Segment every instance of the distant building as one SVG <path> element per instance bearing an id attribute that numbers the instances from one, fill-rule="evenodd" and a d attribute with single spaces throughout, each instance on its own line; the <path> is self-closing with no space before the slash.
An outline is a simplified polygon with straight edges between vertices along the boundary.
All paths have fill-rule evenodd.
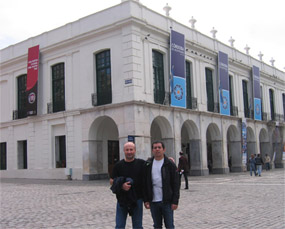
<path id="1" fill-rule="evenodd" d="M 1 50 L 0 82 L 1 104 L 0 131 L 1 157 L 1 177 L 65 179 L 67 174 L 74 179 L 97 179 L 107 177 L 116 162 L 124 157 L 123 144 L 129 140 L 134 140 L 137 147 L 137 157 L 145 159 L 151 155 L 151 141 L 162 140 L 166 143 L 167 155 L 178 159 L 181 149 L 188 155 L 191 168 L 190 175 L 206 175 L 210 173 L 229 173 L 228 161 L 231 157 L 231 171 L 236 172 L 245 170 L 243 152 L 248 156 L 252 153 L 268 154 L 275 159 L 275 167 L 285 167 L 282 160 L 285 130 L 284 116 L 285 104 L 285 73 L 254 58 L 182 24 L 169 17 L 157 13 L 145 7 L 138 1 L 124 1 L 120 4 Z M 186 108 L 170 106 L 170 46 L 169 42 L 171 29 L 185 35 Z M 38 45 L 40 54 L 39 65 L 37 104 L 37 115 L 27 116 L 27 95 L 26 91 L 27 75 L 28 49 Z M 230 115 L 220 114 L 221 103 L 219 98 L 218 55 L 219 51 L 228 54 L 229 92 Z M 261 105 L 260 109 L 262 120 L 255 120 L 252 69 L 255 65 L 260 72 Z"/>

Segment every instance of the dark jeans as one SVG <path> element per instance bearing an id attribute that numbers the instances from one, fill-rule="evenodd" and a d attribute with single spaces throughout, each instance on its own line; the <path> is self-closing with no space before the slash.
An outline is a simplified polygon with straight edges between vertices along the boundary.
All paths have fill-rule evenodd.
<path id="1" fill-rule="evenodd" d="M 266 170 L 270 170 L 270 163 L 265 163 L 266 167 Z"/>
<path id="2" fill-rule="evenodd" d="M 162 228 L 162 221 L 164 218 L 164 223 L 166 228 L 173 229 L 175 228 L 174 225 L 173 210 L 171 209 L 171 205 L 170 203 L 156 202 L 151 202 L 151 213 L 153 220 L 154 224 L 154 228 Z"/>
<path id="3" fill-rule="evenodd" d="M 133 228 L 143 228 L 142 225 L 143 207 L 143 203 L 142 199 L 138 199 L 140 200 L 137 200 L 137 206 L 134 210 L 134 212 L 132 216 L 132 224 Z M 116 218 L 116 227 L 114 228 L 118 229 L 125 228 L 126 224 L 126 220 L 127 218 L 128 212 L 126 207 L 121 207 L 117 201 Z"/>
<path id="4" fill-rule="evenodd" d="M 181 185 L 181 178 L 183 174 L 185 181 L 185 189 L 188 189 L 188 173 L 184 172 L 185 173 L 180 174 L 180 187 Z"/>

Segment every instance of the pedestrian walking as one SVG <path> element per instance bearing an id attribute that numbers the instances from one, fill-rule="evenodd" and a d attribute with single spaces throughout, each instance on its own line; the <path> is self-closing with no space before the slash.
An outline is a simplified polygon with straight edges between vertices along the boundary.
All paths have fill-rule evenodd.
<path id="1" fill-rule="evenodd" d="M 158 141 L 152 143 L 152 152 L 154 156 L 146 162 L 145 166 L 146 186 L 145 184 L 144 200 L 146 209 L 150 209 L 153 220 L 153 224 L 154 228 L 162 228 L 163 220 L 166 228 L 174 228 L 174 210 L 178 209 L 179 195 L 180 186 L 179 183 L 179 177 L 176 165 L 170 160 L 165 156 L 165 147 L 163 142 Z"/>
<path id="2" fill-rule="evenodd" d="M 180 187 L 181 185 L 181 181 L 182 175 L 184 176 L 185 184 L 185 189 L 186 189 L 190 188 L 188 186 L 188 178 L 189 170 L 188 161 L 186 157 L 184 155 L 182 151 L 178 154 L 180 155 L 178 166 L 178 169 L 180 181 Z"/>
<path id="3" fill-rule="evenodd" d="M 269 155 L 267 153 L 265 156 L 265 161 L 266 171 L 269 171 L 270 169 L 270 165 L 271 159 Z"/>
<path id="4" fill-rule="evenodd" d="M 116 215 L 116 224 L 115 228 L 125 228 L 128 214 L 132 217 L 132 224 L 133 228 L 142 228 L 143 206 L 143 175 L 145 160 L 135 158 L 136 148 L 134 142 L 127 142 L 124 146 L 124 150 L 125 158 L 115 164 L 111 175 L 110 184 L 112 185 L 111 190 L 115 193 L 117 198 Z"/>
<path id="5" fill-rule="evenodd" d="M 257 154 L 257 157 L 255 158 L 255 162 L 257 169 L 258 176 L 261 176 L 262 169 L 262 165 L 264 164 L 261 156 L 259 155 L 261 154 Z"/>
<path id="6" fill-rule="evenodd" d="M 254 154 L 251 154 L 251 156 L 248 161 L 250 169 L 250 176 L 252 176 L 252 171 L 256 177 L 256 169 L 255 162 L 255 158 Z"/>

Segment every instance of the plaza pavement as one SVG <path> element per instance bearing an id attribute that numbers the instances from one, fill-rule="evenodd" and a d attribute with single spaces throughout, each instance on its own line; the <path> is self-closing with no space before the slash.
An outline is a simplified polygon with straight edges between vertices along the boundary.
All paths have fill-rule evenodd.
<path id="1" fill-rule="evenodd" d="M 226 175 L 212 175 L 200 177 L 189 177 L 189 190 L 184 190 L 184 181 L 181 186 L 179 209 L 175 211 L 175 223 L 176 229 L 210 229 L 214 228 L 221 229 L 248 228 L 269 229 L 280 229 L 285 228 L 285 210 L 284 169 L 276 169 L 268 172 L 264 170 L 261 177 L 250 177 L 248 172 L 244 173 L 233 173 Z M 1 179 L 1 186 L 0 190 L 1 196 L 0 229 L 8 229 L 67 228 L 81 228 L 108 229 L 114 228 L 115 211 L 116 201 L 115 195 L 110 192 L 108 180 L 94 181 L 42 180 L 24 179 Z M 145 229 L 152 228 L 152 220 L 149 210 L 144 209 L 143 225 Z M 128 216 L 127 228 L 131 228 L 131 221 Z"/>

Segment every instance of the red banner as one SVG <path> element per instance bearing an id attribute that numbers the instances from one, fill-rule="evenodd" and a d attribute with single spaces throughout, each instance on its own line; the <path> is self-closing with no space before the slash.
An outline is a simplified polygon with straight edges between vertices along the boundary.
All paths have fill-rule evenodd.
<path id="1" fill-rule="evenodd" d="M 27 84 L 26 88 L 27 98 L 27 115 L 36 115 L 37 113 L 37 84 L 38 80 L 39 64 L 39 45 L 29 48 L 28 53 L 27 75 Z"/>

